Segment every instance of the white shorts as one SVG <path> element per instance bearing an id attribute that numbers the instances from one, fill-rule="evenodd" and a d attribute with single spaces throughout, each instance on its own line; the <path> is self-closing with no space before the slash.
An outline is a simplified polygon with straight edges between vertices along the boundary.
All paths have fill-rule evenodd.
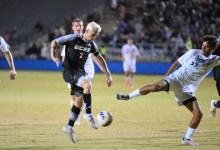
<path id="1" fill-rule="evenodd" d="M 130 71 L 134 73 L 136 72 L 136 64 L 135 63 L 131 63 L 123 62 L 123 66 L 124 72 Z"/>
<path id="2" fill-rule="evenodd" d="M 194 89 L 190 88 L 192 87 L 190 84 L 186 83 L 183 81 L 181 81 L 176 77 L 172 74 L 171 75 L 163 79 L 166 80 L 169 84 L 169 91 L 173 91 L 175 96 L 176 101 L 180 106 L 184 104 L 184 102 L 188 101 L 189 100 L 196 100 L 196 98 L 193 92 Z"/>

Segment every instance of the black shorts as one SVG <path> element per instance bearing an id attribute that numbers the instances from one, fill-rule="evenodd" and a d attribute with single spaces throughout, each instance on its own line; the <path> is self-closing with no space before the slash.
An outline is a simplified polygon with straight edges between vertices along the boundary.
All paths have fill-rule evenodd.
<path id="1" fill-rule="evenodd" d="M 77 84 L 78 81 L 80 77 L 84 76 L 84 75 L 83 71 L 70 70 L 68 69 L 63 68 L 62 72 L 63 74 L 63 78 L 65 81 L 66 82 L 72 84 Z"/>
<path id="2" fill-rule="evenodd" d="M 80 77 L 84 76 L 83 70 L 82 72 L 74 70 L 71 70 L 63 68 L 62 72 L 63 74 L 63 80 L 64 78 L 65 82 L 70 83 L 71 86 L 71 90 L 70 94 L 72 95 L 81 96 L 83 92 L 83 88 L 76 85 Z"/>
<path id="3" fill-rule="evenodd" d="M 83 95 L 83 88 L 78 86 L 74 84 L 71 84 L 71 90 L 70 95 L 74 95 L 78 97 Z"/>

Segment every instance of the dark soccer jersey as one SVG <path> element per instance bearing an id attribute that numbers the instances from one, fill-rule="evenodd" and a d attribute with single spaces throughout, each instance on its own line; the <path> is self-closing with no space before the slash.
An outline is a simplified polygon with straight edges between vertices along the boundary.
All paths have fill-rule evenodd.
<path id="1" fill-rule="evenodd" d="M 66 45 L 65 53 L 65 57 L 64 62 L 62 66 L 66 69 L 74 70 L 79 71 L 83 71 L 84 73 L 84 66 L 89 54 L 89 53 L 93 53 L 96 57 L 99 53 L 99 51 L 97 46 L 94 41 L 88 42 L 84 41 L 81 36 L 82 35 L 76 34 L 69 34 L 55 39 L 56 43 L 60 45 Z"/>

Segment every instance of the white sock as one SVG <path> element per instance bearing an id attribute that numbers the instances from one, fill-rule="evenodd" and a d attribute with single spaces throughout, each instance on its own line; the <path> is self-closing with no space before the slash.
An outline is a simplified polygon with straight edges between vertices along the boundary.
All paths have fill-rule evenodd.
<path id="1" fill-rule="evenodd" d="M 191 139 L 191 137 L 195 131 L 195 129 L 189 127 L 184 138 L 187 139 Z"/>
<path id="2" fill-rule="evenodd" d="M 127 95 L 129 95 L 129 98 L 133 98 L 133 97 L 141 95 L 140 94 L 140 93 L 139 89 L 138 89 L 134 91 Z"/>
<path id="3" fill-rule="evenodd" d="M 125 77 L 125 81 L 128 82 L 129 81 L 129 77 Z"/>
<path id="4" fill-rule="evenodd" d="M 87 117 L 91 117 L 92 116 L 92 112 L 91 114 L 87 114 L 86 113 Z"/>
<path id="5" fill-rule="evenodd" d="M 132 86 L 133 84 L 133 78 L 129 77 L 129 82 Z"/>
<path id="6" fill-rule="evenodd" d="M 72 126 L 67 125 L 68 129 L 71 129 L 72 131 Z"/>

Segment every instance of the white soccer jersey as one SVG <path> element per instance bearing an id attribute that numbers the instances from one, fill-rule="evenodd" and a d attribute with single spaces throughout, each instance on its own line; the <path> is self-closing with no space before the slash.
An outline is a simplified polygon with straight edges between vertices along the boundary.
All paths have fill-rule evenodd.
<path id="1" fill-rule="evenodd" d="M 89 54 L 85 64 L 84 67 L 86 74 L 86 76 L 90 77 L 88 78 L 93 78 L 95 73 L 94 65 L 93 61 L 91 57 L 91 54 Z M 65 55 L 65 47 L 66 47 L 64 44 L 61 54 L 62 57 L 66 56 Z"/>
<path id="2" fill-rule="evenodd" d="M 182 80 L 185 80 L 190 84 L 194 82 L 200 82 L 203 78 L 209 74 L 209 73 L 215 66 L 220 65 L 220 57 L 215 55 L 211 55 L 207 57 L 202 54 L 202 50 L 195 49 L 191 49 L 193 50 L 190 50 L 178 59 L 179 63 L 183 66 L 173 73 L 175 76 Z"/>
<path id="3" fill-rule="evenodd" d="M 9 51 L 10 46 L 9 48 L 9 46 L 1 36 L 0 37 L 0 48 L 2 52 L 5 52 Z"/>
<path id="4" fill-rule="evenodd" d="M 211 55 L 207 57 L 202 54 L 202 50 L 201 50 L 194 49 L 190 50 L 178 59 L 179 63 L 183 66 L 171 74 L 170 75 L 170 76 L 165 78 L 165 80 L 169 82 L 170 86 L 170 91 L 173 91 L 175 95 L 177 103 L 182 106 L 182 102 L 193 97 L 195 97 L 194 93 L 195 93 L 200 83 L 210 72 L 215 66 L 220 65 L 220 57 L 215 55 Z"/>
<path id="5" fill-rule="evenodd" d="M 133 44 L 131 45 L 125 44 L 122 48 L 122 52 L 124 56 L 124 60 L 125 62 L 135 64 L 136 62 L 136 56 L 139 55 L 139 52 L 137 47 Z"/>

